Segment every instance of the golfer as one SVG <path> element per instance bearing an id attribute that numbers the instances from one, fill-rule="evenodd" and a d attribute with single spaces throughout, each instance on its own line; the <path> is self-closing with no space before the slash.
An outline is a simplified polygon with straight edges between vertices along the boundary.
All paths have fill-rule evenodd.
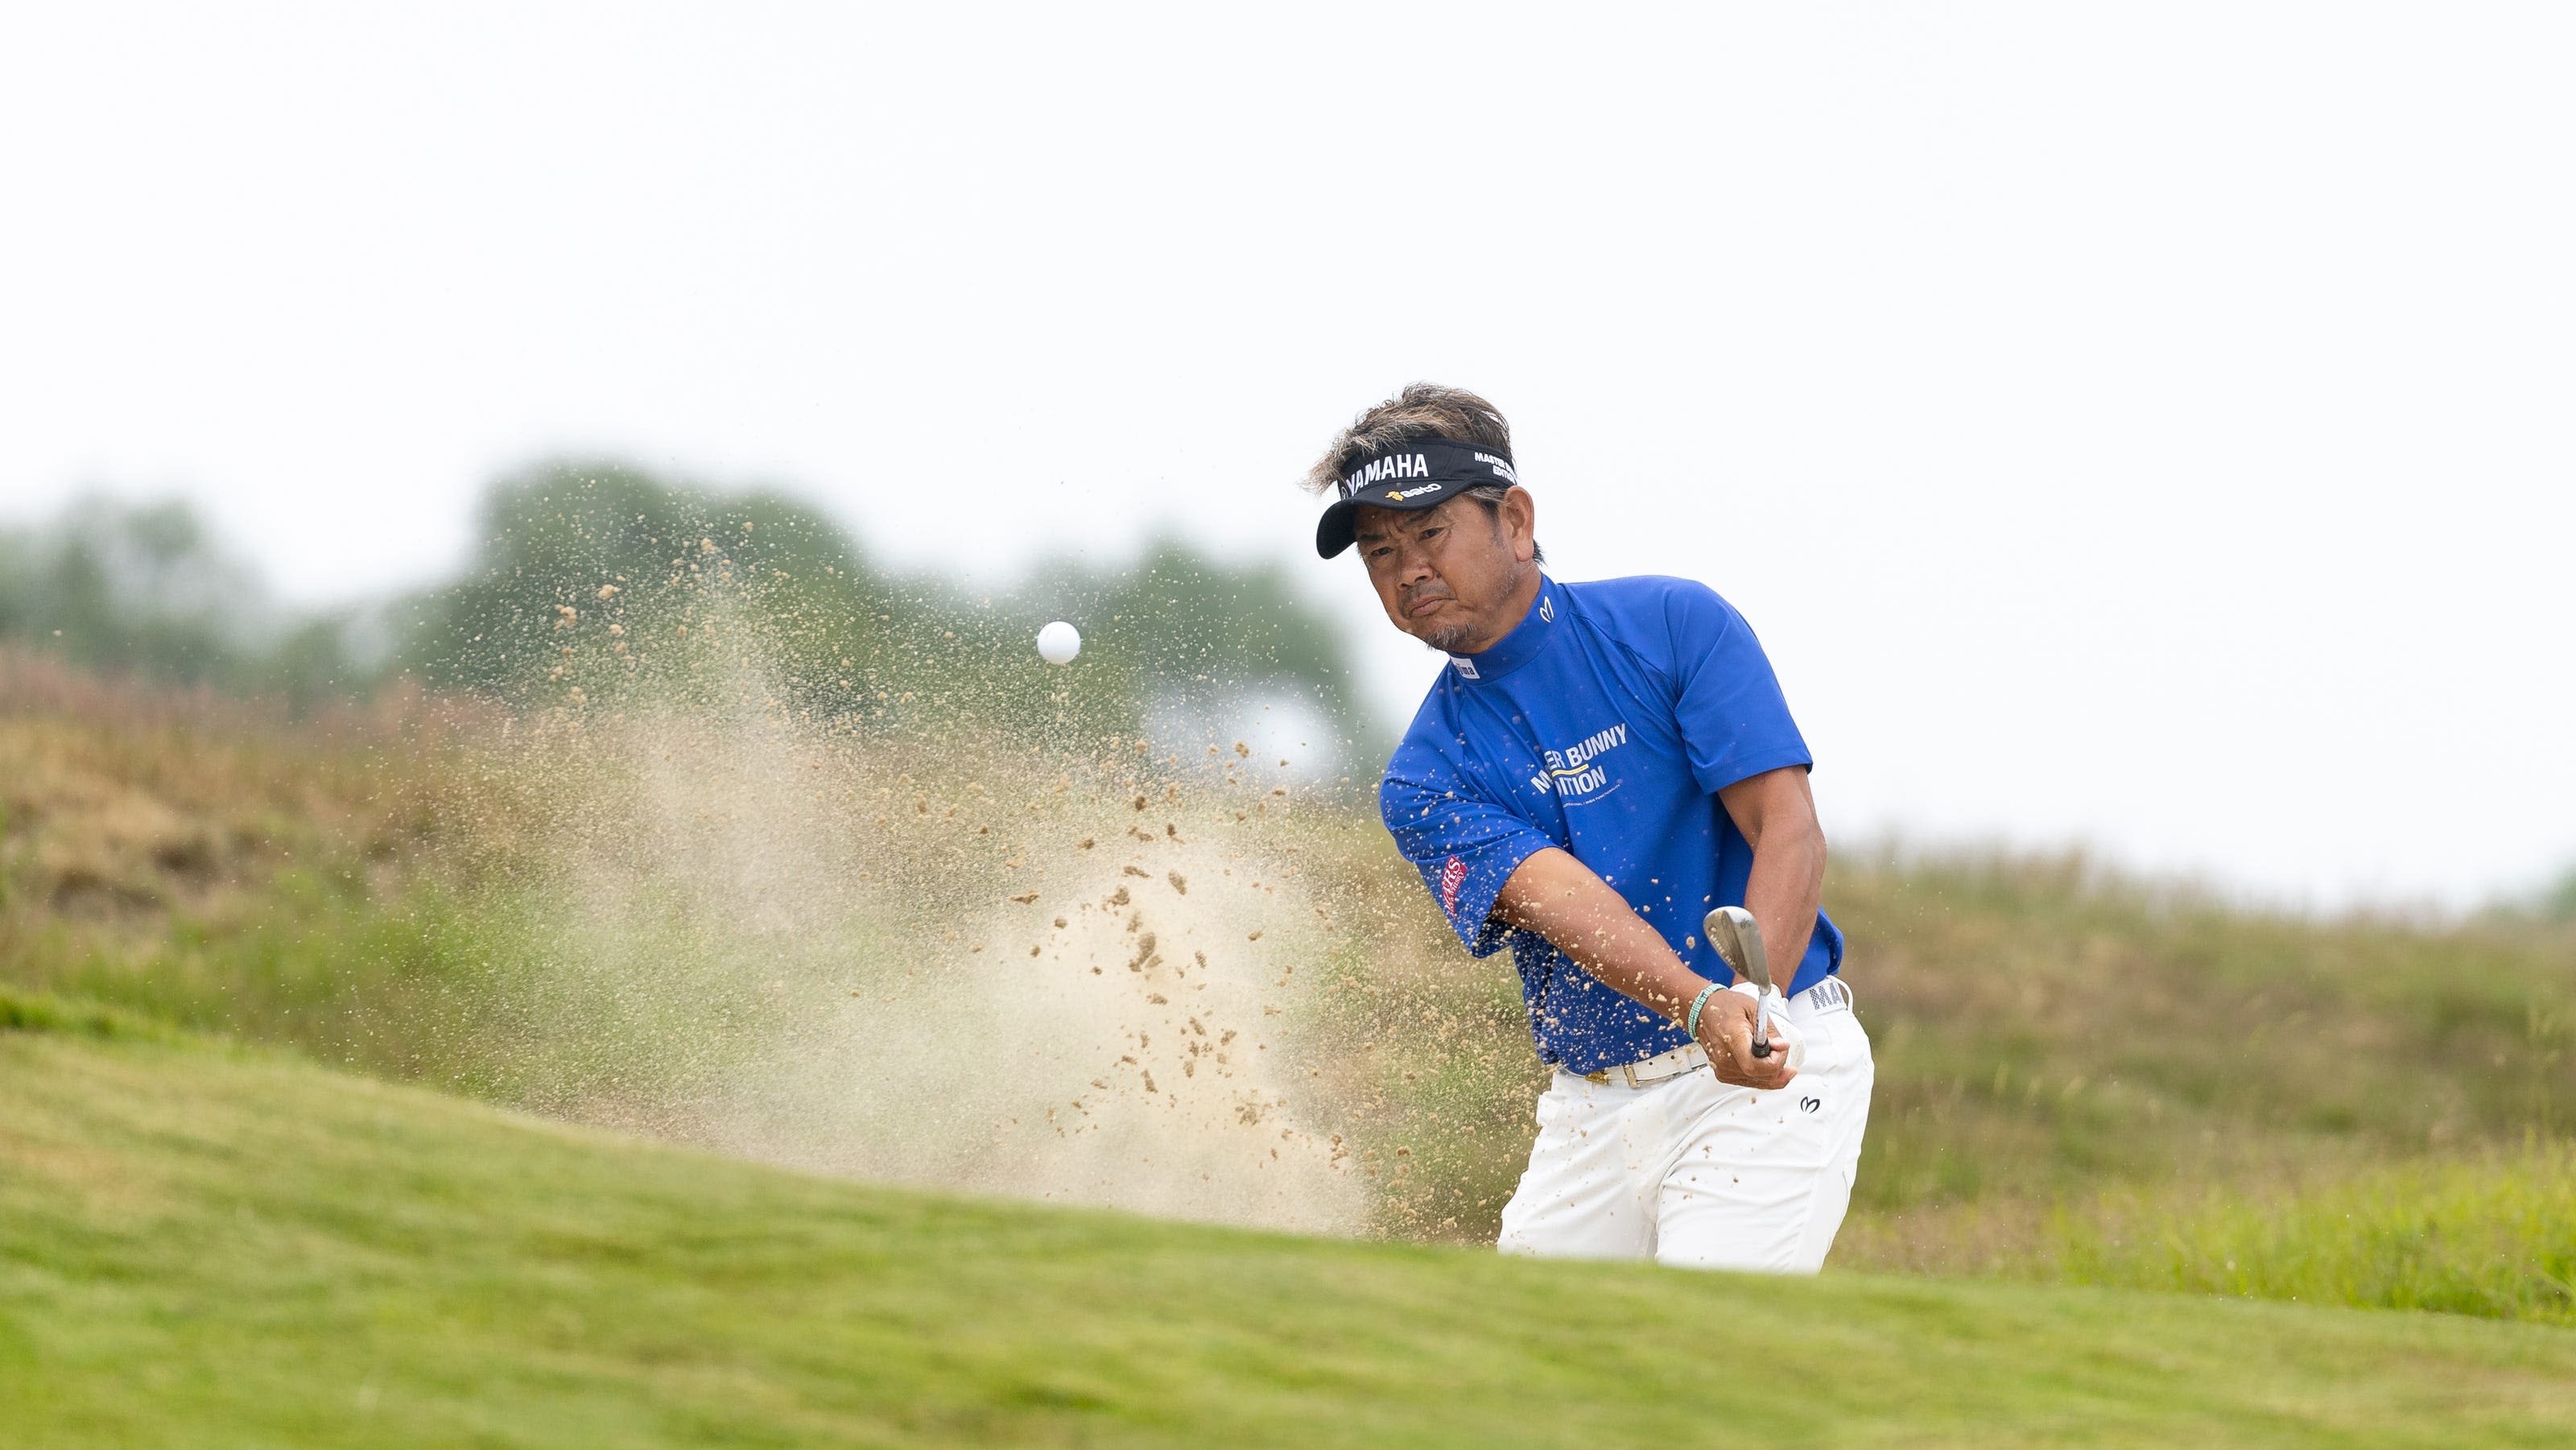
<path id="1" fill-rule="evenodd" d="M 1330 559 L 1355 545 L 1389 620 L 1449 659 L 1385 771 L 1379 799 L 1385 824 L 1473 955 L 1512 947 L 1538 1055 L 1554 1068 L 1527 1168 L 1502 1215 L 1502 1251 L 1551 1256 L 1646 1259 L 1682 1266 L 1812 1274 L 1821 1267 L 1846 1211 L 1874 1080 L 1871 1050 L 1838 975 L 1844 939 L 1819 906 L 1825 847 L 1807 782 L 1811 759 L 1767 659 L 1743 617 L 1704 584 L 1657 576 L 1565 584 L 1543 573 L 1532 495 L 1518 484 L 1505 419 L 1474 393 L 1423 384 L 1359 415 L 1309 473 L 1309 487 L 1337 494 L 1318 525 L 1318 553 Z M 1755 1056 L 1756 1004 L 1703 934 L 1703 917 L 1718 905 L 1743 905 L 1756 917 L 1787 1004 Z"/>

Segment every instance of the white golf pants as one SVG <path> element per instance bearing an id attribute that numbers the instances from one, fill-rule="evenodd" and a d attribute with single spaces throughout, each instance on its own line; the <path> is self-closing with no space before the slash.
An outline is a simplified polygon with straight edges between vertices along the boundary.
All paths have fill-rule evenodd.
<path id="1" fill-rule="evenodd" d="M 1806 1065 L 1786 1087 L 1769 1093 L 1722 1084 L 1707 1066 L 1639 1088 L 1558 1072 L 1537 1105 L 1538 1135 L 1520 1185 L 1502 1213 L 1501 1251 L 1551 1257 L 1652 1259 L 1668 1266 L 1805 1274 L 1819 1271 L 1848 1208 L 1875 1075 L 1870 1044 L 1842 991 L 1809 991 L 1788 1002 L 1785 1012 L 1806 1041 Z"/>

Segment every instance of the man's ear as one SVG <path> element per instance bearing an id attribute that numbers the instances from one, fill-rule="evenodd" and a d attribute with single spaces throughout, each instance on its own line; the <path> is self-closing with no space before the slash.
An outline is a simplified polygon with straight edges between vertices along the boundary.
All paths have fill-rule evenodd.
<path id="1" fill-rule="evenodd" d="M 1501 503 L 1500 514 L 1516 560 L 1522 563 L 1531 563 L 1535 554 L 1535 500 L 1525 488 L 1513 486 L 1506 493 Z"/>

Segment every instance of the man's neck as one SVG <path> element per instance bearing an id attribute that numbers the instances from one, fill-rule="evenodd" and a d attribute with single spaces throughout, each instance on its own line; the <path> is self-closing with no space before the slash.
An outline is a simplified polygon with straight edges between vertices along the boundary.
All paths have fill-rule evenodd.
<path id="1" fill-rule="evenodd" d="M 1499 623 L 1490 634 L 1453 653 L 1472 655 L 1480 654 L 1492 648 L 1513 632 L 1526 618 L 1535 605 L 1543 584 L 1543 575 L 1539 565 L 1532 563 L 1524 569 L 1522 579 L 1517 583 L 1498 614 Z"/>

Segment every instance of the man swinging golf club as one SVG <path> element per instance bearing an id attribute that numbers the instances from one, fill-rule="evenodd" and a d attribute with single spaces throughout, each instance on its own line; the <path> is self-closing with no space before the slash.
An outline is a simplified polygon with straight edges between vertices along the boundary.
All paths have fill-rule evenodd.
<path id="1" fill-rule="evenodd" d="M 1472 392 L 1418 384 L 1356 418 L 1309 473 L 1309 487 L 1337 495 L 1318 525 L 1317 550 L 1328 559 L 1355 545 L 1389 620 L 1450 659 L 1389 763 L 1379 794 L 1384 822 L 1474 955 L 1512 947 L 1538 1052 L 1557 1071 L 1539 1102 L 1530 1162 L 1501 1219 L 1504 1252 L 1653 1260 L 1683 1266 L 1812 1274 L 1821 1266 L 1846 1211 L 1873 1084 L 1872 1053 L 1839 977 L 1843 936 L 1818 907 L 1826 851 L 1806 778 L 1811 760 L 1766 657 L 1743 618 L 1705 585 L 1651 576 L 1570 585 L 1547 577 L 1503 417 Z"/>

